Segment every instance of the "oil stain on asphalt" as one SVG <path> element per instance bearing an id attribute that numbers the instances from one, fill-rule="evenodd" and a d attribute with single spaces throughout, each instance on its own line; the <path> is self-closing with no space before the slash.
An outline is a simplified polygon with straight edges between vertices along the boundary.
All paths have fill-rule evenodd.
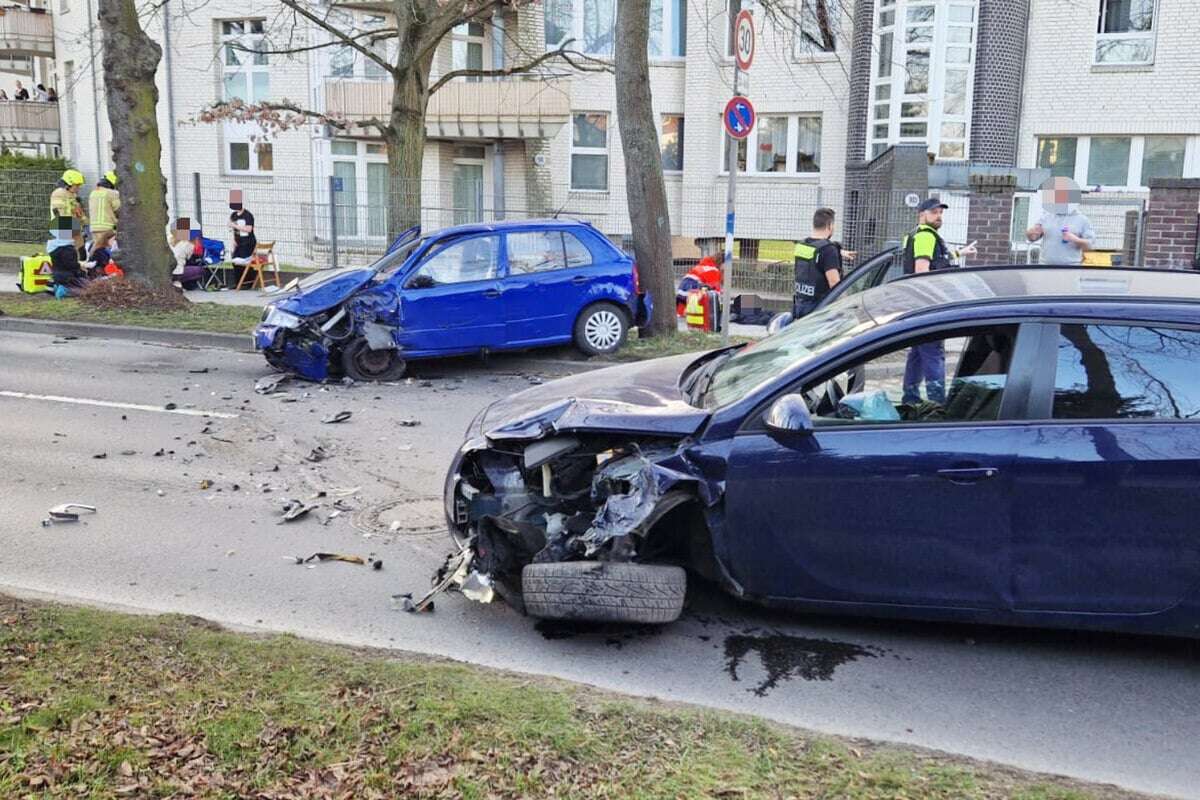
<path id="1" fill-rule="evenodd" d="M 862 658 L 874 658 L 885 654 L 885 650 L 879 648 L 829 640 L 770 633 L 763 635 L 730 635 L 724 641 L 725 670 L 735 682 L 740 680 L 738 671 L 751 653 L 756 653 L 767 676 L 763 681 L 748 690 L 757 696 L 764 697 L 782 682 L 797 678 L 807 681 L 829 681 L 838 667 Z"/>

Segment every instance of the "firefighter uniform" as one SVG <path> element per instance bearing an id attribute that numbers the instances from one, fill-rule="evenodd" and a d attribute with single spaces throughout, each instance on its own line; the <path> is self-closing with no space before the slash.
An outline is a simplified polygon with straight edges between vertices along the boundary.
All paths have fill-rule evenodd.
<path id="1" fill-rule="evenodd" d="M 840 250 L 836 244 L 827 239 L 816 239 L 808 237 L 801 242 L 796 243 L 794 251 L 795 277 L 793 316 L 798 319 L 814 310 L 829 292 L 831 288 L 825 272 L 834 269 L 841 273 L 841 259 Z"/>
<path id="2" fill-rule="evenodd" d="M 99 186 L 93 189 L 88 198 L 89 214 L 93 233 L 104 231 L 114 231 L 117 223 L 117 213 L 120 207 L 120 195 L 115 189 Z"/>

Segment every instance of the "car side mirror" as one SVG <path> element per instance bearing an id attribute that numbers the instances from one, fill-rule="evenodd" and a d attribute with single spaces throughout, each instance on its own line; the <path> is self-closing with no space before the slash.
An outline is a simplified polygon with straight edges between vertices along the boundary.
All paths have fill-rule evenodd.
<path id="1" fill-rule="evenodd" d="M 806 402 L 802 395 L 796 394 L 789 394 L 778 398 L 771 406 L 764 417 L 764 423 L 770 433 L 791 435 L 802 434 L 811 434 L 814 430 L 811 415 Z"/>
<path id="2" fill-rule="evenodd" d="M 410 289 L 432 288 L 436 285 L 436 281 L 430 276 L 426 274 L 419 274 L 409 280 L 405 288 Z"/>
<path id="3" fill-rule="evenodd" d="M 766 327 L 767 335 L 773 335 L 781 331 L 793 322 L 794 318 L 791 312 L 782 312 L 773 316 L 769 321 Z"/>

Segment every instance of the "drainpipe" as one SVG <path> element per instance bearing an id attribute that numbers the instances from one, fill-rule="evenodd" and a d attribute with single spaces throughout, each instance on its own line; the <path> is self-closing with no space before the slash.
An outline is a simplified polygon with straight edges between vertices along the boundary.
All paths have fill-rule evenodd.
<path id="1" fill-rule="evenodd" d="M 180 207 L 178 203 L 177 184 L 177 157 L 174 97 L 173 92 L 172 49 L 170 29 L 170 6 L 168 1 L 162 4 L 163 20 L 163 44 L 168 126 L 168 138 L 170 178 L 169 187 L 172 217 L 178 217 Z"/>
<path id="2" fill-rule="evenodd" d="M 104 165 L 101 142 L 101 124 L 99 107 L 97 77 L 97 53 L 94 34 L 97 18 L 93 8 L 92 0 L 87 0 L 88 28 L 88 36 L 91 76 L 96 156 L 96 167 L 98 172 L 102 171 Z"/>
<path id="3" fill-rule="evenodd" d="M 497 139 L 493 144 L 493 157 L 492 161 L 493 173 L 493 215 L 495 220 L 504 220 L 506 215 L 505 200 L 505 169 L 503 149 L 504 145 L 502 139 Z M 505 19 L 500 13 L 496 13 L 493 19 L 494 29 L 492 51 L 492 68 L 498 70 L 504 69 Z"/>

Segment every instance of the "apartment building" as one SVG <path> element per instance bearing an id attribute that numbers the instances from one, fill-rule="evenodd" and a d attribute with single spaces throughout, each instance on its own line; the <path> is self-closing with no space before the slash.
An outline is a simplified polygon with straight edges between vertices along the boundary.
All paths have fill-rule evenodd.
<path id="1" fill-rule="evenodd" d="M 35 87 L 39 84 L 55 87 L 53 20 L 45 0 L 1 0 L 0 5 L 0 88 L 9 99 L 0 99 L 0 148 L 32 154 L 57 155 L 60 138 L 58 106 L 52 103 L 15 100 L 16 86 L 19 81 L 33 99 Z"/>
<path id="2" fill-rule="evenodd" d="M 172 214 L 193 213 L 191 174 L 204 175 L 202 208 L 216 214 L 221 190 L 238 187 L 273 204 L 285 202 L 317 238 L 336 223 L 340 243 L 380 244 L 386 235 L 387 153 L 376 131 L 364 125 L 343 129 L 317 123 L 265 137 L 257 125 L 192 124 L 203 108 L 220 99 L 290 100 L 304 107 L 357 121 L 386 115 L 391 89 L 385 70 L 352 49 L 336 46 L 286 54 L 251 55 L 233 45 L 301 48 L 329 41 L 316 26 L 295 24 L 276 3 L 259 3 L 250 15 L 242 3 L 212 0 L 191 11 L 164 5 L 143 24 L 165 53 L 159 70 L 159 118 Z M 580 73 L 552 62 L 532 74 L 503 79 L 460 77 L 441 87 L 429 101 L 423 199 L 426 225 L 569 211 L 586 216 L 616 239 L 630 233 L 613 76 L 608 73 Z M 802 0 L 804 25 L 761 24 L 759 56 L 741 88 L 757 101 L 761 124 L 739 151 L 742 202 L 768 211 L 743 217 L 747 238 L 787 238 L 804 228 L 815 204 L 840 204 L 844 162 L 850 21 L 848 12 L 817 18 L 818 0 Z M 717 240 L 723 232 L 726 153 L 720 111 L 731 92 L 733 65 L 729 47 L 731 22 L 741 2 L 665 0 L 654 5 L 651 41 L 652 82 L 673 222 L 681 253 L 694 253 L 696 240 Z M 570 41 L 570 47 L 604 64 L 613 58 L 616 0 L 550 0 L 517 8 L 502 8 L 492 18 L 459 26 L 446 38 L 435 59 L 434 77 L 459 69 L 509 69 Z M 90 177 L 110 167 L 110 149 L 97 38 L 84 0 L 55 0 L 58 71 L 63 77 L 63 150 Z M 361 32 L 386 25 L 386 7 L 368 0 L 341 0 L 328 9 L 338 27 Z M 379 44 L 385 57 L 394 43 Z M 336 222 L 328 220 L 332 197 Z"/>

